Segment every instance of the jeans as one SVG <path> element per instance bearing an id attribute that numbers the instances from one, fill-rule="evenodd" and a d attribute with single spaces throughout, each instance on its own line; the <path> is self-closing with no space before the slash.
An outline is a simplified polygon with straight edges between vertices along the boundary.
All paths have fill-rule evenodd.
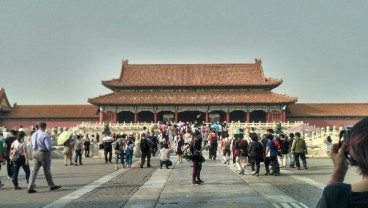
<path id="1" fill-rule="evenodd" d="M 193 164 L 192 179 L 193 183 L 195 181 L 199 181 L 200 179 L 200 172 L 202 168 L 202 163 L 196 160 L 193 160 Z"/>
<path id="2" fill-rule="evenodd" d="M 296 167 L 300 168 L 300 165 L 299 156 L 301 159 L 304 167 L 308 166 L 307 165 L 305 153 L 294 153 L 295 163 L 296 163 Z"/>
<path id="3" fill-rule="evenodd" d="M 81 163 L 82 165 L 82 150 L 80 149 L 76 149 L 75 152 L 75 163 L 76 165 L 78 160 L 80 165 Z"/>
<path id="4" fill-rule="evenodd" d="M 118 165 L 119 158 L 121 160 L 121 164 L 124 165 L 125 165 L 125 160 L 124 159 L 125 153 L 121 152 L 117 152 L 116 150 L 115 155 L 115 164 Z"/>
<path id="5" fill-rule="evenodd" d="M 160 168 L 164 167 L 163 166 L 164 164 L 166 168 L 169 168 L 167 167 L 172 166 L 172 162 L 169 160 L 164 161 L 160 160 Z"/>
<path id="6" fill-rule="evenodd" d="M 109 148 L 105 148 L 104 151 L 105 162 L 108 163 L 106 162 L 111 162 L 112 160 L 112 148 L 111 147 Z M 109 155 L 108 157 L 106 156 Z"/>
<path id="7" fill-rule="evenodd" d="M 84 150 L 85 152 L 85 157 L 89 157 L 90 150 L 89 146 L 84 148 L 86 149 Z"/>
<path id="8" fill-rule="evenodd" d="M 126 161 L 127 165 L 131 165 L 132 163 L 132 159 L 133 155 L 131 154 L 126 154 Z"/>
<path id="9" fill-rule="evenodd" d="M 143 166 L 145 163 L 145 158 L 147 158 L 147 167 L 151 167 L 150 162 L 151 156 L 151 152 L 142 152 L 141 161 L 140 167 L 144 167 Z"/>
<path id="10" fill-rule="evenodd" d="M 25 156 L 21 155 L 18 160 L 13 162 L 14 166 L 13 172 L 12 181 L 14 185 L 14 186 L 18 186 L 18 176 L 20 168 L 21 167 L 22 167 L 26 175 L 26 180 L 28 184 L 29 180 L 30 174 L 30 169 L 29 165 L 26 165 L 25 162 Z"/>

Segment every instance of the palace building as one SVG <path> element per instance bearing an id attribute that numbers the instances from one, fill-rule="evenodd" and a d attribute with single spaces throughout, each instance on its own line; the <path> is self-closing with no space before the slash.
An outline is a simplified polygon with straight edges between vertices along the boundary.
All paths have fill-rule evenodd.
<path id="1" fill-rule="evenodd" d="M 218 121 L 250 123 L 297 122 L 302 122 L 321 127 L 325 127 L 353 125 L 361 119 L 368 116 L 368 103 L 297 103 L 297 98 L 273 92 L 271 91 L 282 84 L 282 79 L 265 77 L 261 60 L 256 58 L 254 63 L 240 64 L 129 64 L 127 60 L 123 62 L 119 78 L 101 82 L 113 92 L 102 96 L 88 99 L 89 104 L 83 105 L 26 105 L 10 104 L 4 88 L 0 88 L 0 127 L 14 128 L 35 126 L 39 121 L 46 121 L 49 127 L 73 127 L 83 123 L 93 123 L 100 126 L 104 123 L 126 123 L 172 121 L 176 122 L 183 121 L 211 122 Z"/>
<path id="2" fill-rule="evenodd" d="M 243 64 L 129 64 L 127 60 L 123 62 L 119 78 L 101 82 L 104 86 L 112 90 L 112 93 L 89 99 L 89 103 L 99 107 L 100 111 L 99 118 L 101 122 L 129 122 L 186 121 L 210 122 L 215 121 L 223 121 L 230 122 L 234 121 L 247 122 L 282 122 L 286 120 L 284 111 L 287 106 L 296 102 L 297 98 L 272 92 L 272 90 L 282 84 L 282 80 L 266 77 L 264 74 L 261 59 L 255 59 L 255 63 Z"/>

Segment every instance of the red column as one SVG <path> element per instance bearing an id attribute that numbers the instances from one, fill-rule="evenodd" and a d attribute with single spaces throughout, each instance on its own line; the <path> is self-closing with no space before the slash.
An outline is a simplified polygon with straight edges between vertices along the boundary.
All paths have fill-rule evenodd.
<path id="1" fill-rule="evenodd" d="M 210 112 L 206 111 L 205 116 L 205 123 L 208 123 L 209 121 L 209 113 Z"/>
<path id="2" fill-rule="evenodd" d="M 138 113 L 136 112 L 134 112 L 134 123 L 138 123 Z"/>
<path id="3" fill-rule="evenodd" d="M 157 123 L 157 112 L 154 112 L 154 123 Z"/>
<path id="4" fill-rule="evenodd" d="M 174 120 L 175 118 L 175 123 L 178 123 L 178 112 L 175 112 L 175 117 Z"/>
<path id="5" fill-rule="evenodd" d="M 226 113 L 226 122 L 229 123 L 230 121 L 230 112 L 228 110 Z"/>
<path id="6" fill-rule="evenodd" d="M 113 117 L 112 121 L 113 123 L 117 123 L 117 113 L 115 112 L 113 113 Z"/>
<path id="7" fill-rule="evenodd" d="M 286 122 L 286 114 L 284 110 L 283 112 L 282 110 L 281 115 L 282 122 Z"/>
<path id="8" fill-rule="evenodd" d="M 249 123 L 250 123 L 250 113 L 248 110 L 246 113 L 246 122 Z"/>
<path id="9" fill-rule="evenodd" d="M 266 112 L 266 122 L 269 123 L 270 121 L 270 112 L 268 112 L 270 111 Z"/>
<path id="10" fill-rule="evenodd" d="M 99 115 L 99 122 L 102 123 L 105 121 L 105 113 L 104 112 L 100 112 Z"/>

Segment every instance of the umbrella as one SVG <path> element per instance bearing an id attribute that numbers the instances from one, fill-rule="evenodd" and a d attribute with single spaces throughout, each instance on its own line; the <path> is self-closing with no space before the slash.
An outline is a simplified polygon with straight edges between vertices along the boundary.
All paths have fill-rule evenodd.
<path id="1" fill-rule="evenodd" d="M 293 132 L 291 133 L 300 132 L 305 132 L 320 131 L 321 129 L 316 127 L 304 124 L 301 125 L 296 127 L 294 127 L 288 130 L 288 132 Z"/>
<path id="2" fill-rule="evenodd" d="M 64 144 L 71 136 L 72 135 L 72 131 L 65 131 L 63 132 L 59 135 L 57 142 L 58 140 L 58 145 Z"/>

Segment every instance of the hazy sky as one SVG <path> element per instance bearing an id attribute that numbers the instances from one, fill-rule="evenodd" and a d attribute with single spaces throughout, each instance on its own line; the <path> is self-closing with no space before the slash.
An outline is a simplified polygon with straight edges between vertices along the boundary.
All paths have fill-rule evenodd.
<path id="1" fill-rule="evenodd" d="M 235 0 L 135 0 L 128 1 L 109 0 L 72 0 L 68 1 L 56 0 L 0 0 L 0 87 L 5 88 L 10 103 L 27 104 L 86 104 L 88 99 L 112 92 L 101 84 L 101 81 L 119 77 L 122 60 L 127 59 L 134 64 L 157 63 L 163 64 L 176 63 L 253 63 L 255 58 L 262 58 L 265 76 L 283 79 L 284 83 L 273 91 L 297 97 L 299 103 L 340 102 L 368 102 L 367 88 L 368 72 L 368 0 L 306 1 L 284 0 L 275 1 Z"/>

